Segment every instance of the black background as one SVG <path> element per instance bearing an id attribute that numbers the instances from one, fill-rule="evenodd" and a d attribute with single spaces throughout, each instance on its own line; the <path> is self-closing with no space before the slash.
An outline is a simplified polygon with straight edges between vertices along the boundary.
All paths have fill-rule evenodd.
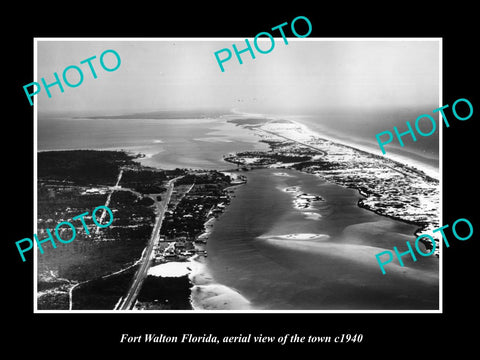
<path id="1" fill-rule="evenodd" d="M 246 350 L 256 357 L 261 350 L 289 352 L 293 355 L 308 352 L 317 357 L 330 353 L 340 355 L 346 352 L 355 355 L 387 356 L 391 355 L 410 356 L 441 354 L 448 348 L 466 350 L 473 348 L 478 326 L 472 319 L 476 314 L 476 263 L 480 230 L 475 204 L 479 197 L 475 169 L 478 165 L 476 131 L 480 111 L 479 92 L 474 86 L 479 79 L 477 47 L 475 10 L 459 3 L 426 8 L 404 2 L 378 6 L 359 3 L 353 6 L 344 2 L 337 7 L 320 4 L 294 7 L 289 3 L 264 6 L 251 6 L 242 2 L 192 6 L 185 2 L 178 9 L 158 3 L 113 3 L 103 6 L 91 3 L 58 6 L 32 5 L 22 9 L 10 8 L 2 25 L 5 48 L 2 58 L 3 78 L 8 82 L 3 87 L 4 164 L 2 168 L 4 233 L 3 245 L 4 273 L 3 291 L 5 327 L 8 333 L 3 346 L 22 352 L 34 350 L 33 356 L 40 353 L 53 358 L 83 355 L 114 354 L 120 353 L 153 356 L 165 356 L 173 350 L 177 356 L 188 350 L 203 357 L 217 351 L 227 356 Z M 33 258 L 27 256 L 27 262 L 22 263 L 14 242 L 33 235 L 33 110 L 26 98 L 22 86 L 33 81 L 33 37 L 234 37 L 252 38 L 258 33 L 285 22 L 289 22 L 299 15 L 309 17 L 313 28 L 311 37 L 443 37 L 443 104 L 451 104 L 459 98 L 467 98 L 473 103 L 474 116 L 463 123 L 452 118 L 449 128 L 443 130 L 443 224 L 451 224 L 459 218 L 467 218 L 474 224 L 474 236 L 465 242 L 453 240 L 450 248 L 444 249 L 443 272 L 444 314 L 33 314 Z M 344 333 L 362 333 L 364 338 L 362 343 L 350 344 L 239 344 L 212 345 L 190 344 L 120 344 L 121 333 L 136 335 L 147 333 L 174 335 L 211 333 L 218 336 L 245 334 L 277 336 L 296 333 L 300 335 L 335 336 Z"/>

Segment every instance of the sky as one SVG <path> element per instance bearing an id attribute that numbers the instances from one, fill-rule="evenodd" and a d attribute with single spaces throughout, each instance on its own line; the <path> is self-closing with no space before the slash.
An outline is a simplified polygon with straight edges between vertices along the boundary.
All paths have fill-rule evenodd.
<path id="1" fill-rule="evenodd" d="M 435 108 L 439 105 L 439 78 L 440 60 L 438 39 L 398 40 L 391 39 L 339 40 L 316 38 L 288 38 L 288 46 L 281 37 L 276 39 L 274 49 L 265 55 L 260 53 L 253 47 L 253 39 L 249 39 L 256 57 L 252 59 L 248 52 L 241 54 L 244 63 L 240 65 L 232 49 L 232 43 L 240 50 L 246 48 L 245 39 L 171 39 L 158 41 L 124 40 L 120 41 L 108 40 L 97 41 L 93 39 L 52 41 L 47 39 L 37 39 L 37 78 L 31 80 L 39 82 L 42 77 L 48 83 L 54 82 L 54 71 L 61 77 L 66 66 L 75 65 L 82 69 L 85 80 L 76 88 L 65 86 L 62 94 L 57 85 L 50 88 L 53 97 L 48 98 L 44 88 L 35 97 L 40 112 L 83 112 L 116 115 L 163 110 L 234 109 L 249 112 L 294 111 L 298 113 L 305 109 L 347 107 L 376 108 L 425 106 Z M 100 54 L 109 49 L 115 50 L 121 58 L 121 66 L 116 70 L 108 73 L 100 66 Z M 225 48 L 232 50 L 232 58 L 223 64 L 225 71 L 221 71 L 213 53 Z M 95 55 L 92 62 L 98 77 L 94 80 L 88 65 L 79 62 Z M 117 61 L 110 52 L 104 58 L 106 66 L 114 67 Z M 271 44 L 267 37 L 258 42 L 261 49 L 268 49 Z M 69 70 L 68 79 L 73 83 L 77 82 L 75 70 Z"/>

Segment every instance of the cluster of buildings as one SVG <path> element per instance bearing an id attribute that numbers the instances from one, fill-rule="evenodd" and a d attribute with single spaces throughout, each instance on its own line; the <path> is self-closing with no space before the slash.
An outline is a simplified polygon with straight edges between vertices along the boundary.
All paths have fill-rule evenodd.
<path id="1" fill-rule="evenodd" d="M 159 240 L 154 249 L 154 263 L 161 263 L 171 261 L 183 261 L 196 254 L 207 256 L 205 246 L 212 220 L 219 216 L 230 203 L 230 187 L 244 183 L 245 178 L 234 177 L 215 171 L 193 173 L 179 182 L 178 189 L 180 189 L 182 182 L 188 181 L 192 183 L 187 190 L 177 190 L 183 194 L 176 194 L 180 201 L 171 201 L 165 214 L 160 233 Z"/>
<path id="2" fill-rule="evenodd" d="M 153 257 L 154 263 L 158 264 L 170 261 L 183 261 L 196 254 L 204 255 L 206 256 L 205 250 L 196 248 L 193 242 L 182 239 L 177 239 L 176 241 L 166 242 L 165 238 L 161 237 L 159 242 L 154 246 Z"/>

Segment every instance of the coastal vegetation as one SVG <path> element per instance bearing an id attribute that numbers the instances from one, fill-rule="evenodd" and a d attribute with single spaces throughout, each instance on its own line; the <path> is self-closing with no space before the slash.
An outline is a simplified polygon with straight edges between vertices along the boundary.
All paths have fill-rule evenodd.
<path id="1" fill-rule="evenodd" d="M 119 151 L 72 150 L 70 151 L 55 151 L 41 152 L 37 154 L 38 168 L 38 178 L 44 180 L 57 180 L 67 184 L 72 183 L 78 186 L 83 185 L 114 185 L 116 181 L 120 166 L 131 165 L 137 164 L 134 161 L 138 156 Z"/>
<path id="2" fill-rule="evenodd" d="M 259 167 L 267 166 L 272 167 L 288 167 L 320 176 L 324 179 L 342 186 L 355 189 L 364 197 L 358 202 L 358 206 L 365 208 L 378 214 L 419 226 L 416 236 L 439 227 L 439 182 L 416 168 L 345 145 L 326 140 L 314 135 L 299 124 L 285 120 L 281 124 L 277 121 L 267 122 L 263 125 L 252 129 L 260 138 L 270 146 L 271 150 L 267 152 L 240 152 L 227 155 L 224 160 L 243 166 L 249 165 Z M 437 256 L 439 238 L 435 233 L 436 251 Z M 432 243 L 426 240 L 425 245 L 428 249 L 432 248 Z"/>
<path id="3" fill-rule="evenodd" d="M 170 242 L 187 241 L 191 247 L 198 236 L 205 231 L 205 221 L 222 212 L 229 199 L 226 188 L 231 185 L 232 177 L 217 171 L 195 171 L 183 169 L 165 170 L 154 169 L 142 166 L 134 161 L 136 157 L 122 152 L 108 151 L 66 151 L 44 152 L 38 154 L 39 168 L 43 166 L 38 178 L 38 239 L 47 238 L 46 228 L 52 230 L 59 222 L 66 221 L 97 206 L 108 203 L 114 215 L 112 224 L 108 228 L 97 229 L 90 215 L 84 217 L 86 227 L 91 230 L 88 235 L 83 228 L 77 227 L 76 240 L 66 244 L 58 242 L 55 251 L 46 251 L 38 256 L 38 309 L 68 309 L 71 303 L 74 309 L 112 309 L 128 288 L 136 267 L 135 262 L 139 259 L 151 235 L 158 211 L 158 206 L 167 188 L 167 182 L 175 178 L 174 194 L 169 202 L 160 234 Z M 157 296 L 154 302 L 163 308 L 189 308 L 188 295 L 190 283 L 177 279 L 171 283 L 147 276 L 146 284 L 156 284 L 157 290 L 151 290 L 148 285 L 140 297 L 147 302 Z M 158 297 L 157 292 L 166 286 L 170 288 Z M 171 286 L 176 286 L 178 290 L 172 291 Z M 181 251 L 180 242 L 176 248 Z M 63 166 L 67 169 L 57 169 Z"/>
<path id="4" fill-rule="evenodd" d="M 143 171 L 139 164 L 134 161 L 137 156 L 118 151 L 73 150 L 73 151 L 38 152 L 38 224 L 38 239 L 47 238 L 46 228 L 52 231 L 58 222 L 71 220 L 74 216 L 89 211 L 96 206 L 103 205 L 108 201 L 114 215 L 113 222 L 108 228 L 98 229 L 94 226 L 91 216 L 84 216 L 86 226 L 91 230 L 89 235 L 81 226 L 76 229 L 77 235 L 74 241 L 67 244 L 56 242 L 57 248 L 53 251 L 46 251 L 38 256 L 38 288 L 44 290 L 38 300 L 39 309 L 57 308 L 68 309 L 68 289 L 79 283 L 101 278 L 130 266 L 139 258 L 151 234 L 155 217 L 155 202 L 145 191 L 164 192 L 163 182 L 167 180 L 168 175 L 161 172 Z M 126 179 L 121 188 L 114 188 L 121 172 L 126 173 Z M 142 188 L 142 181 L 153 180 Z M 74 292 L 81 291 L 85 293 L 85 289 L 78 287 Z M 44 247 L 53 245 L 45 242 Z M 94 291 L 99 288 L 90 286 Z M 136 168 L 140 174 L 134 174 Z M 135 189 L 128 188 L 131 184 Z"/>
<path id="5" fill-rule="evenodd" d="M 207 220 L 209 215 L 217 213 L 229 202 L 229 198 L 225 189 L 230 186 L 231 178 L 223 173 L 215 171 L 211 171 L 203 173 L 195 174 L 190 174 L 177 181 L 177 185 L 192 184 L 191 188 L 174 209 L 166 212 L 163 226 L 160 233 L 168 239 L 174 239 L 181 236 L 189 240 L 195 240 L 205 229 L 204 224 Z"/>
<path id="6" fill-rule="evenodd" d="M 236 124 L 238 126 L 242 126 L 246 127 L 251 126 L 255 126 L 262 125 L 269 121 L 268 119 L 248 118 L 237 118 L 239 119 L 235 119 L 227 120 L 227 122 Z"/>
<path id="7" fill-rule="evenodd" d="M 179 277 L 167 277 L 147 276 L 138 297 L 139 305 L 140 306 L 145 309 L 156 310 L 193 310 L 189 300 L 191 284 L 187 275 Z"/>
<path id="8" fill-rule="evenodd" d="M 147 169 L 139 169 L 137 168 L 133 170 L 124 170 L 120 184 L 120 186 L 126 187 L 143 194 L 149 194 L 162 193 L 166 191 L 166 189 L 163 185 L 167 178 L 167 172 L 163 171 L 159 171 Z"/>
<path id="9" fill-rule="evenodd" d="M 73 293 L 73 310 L 112 310 L 120 298 L 125 295 L 125 290 L 128 286 L 137 267 L 133 267 L 121 273 L 112 276 L 97 278 L 82 284 L 76 287 Z"/>
<path id="10" fill-rule="evenodd" d="M 301 162 L 311 160 L 311 157 L 306 155 L 302 155 L 273 152 L 249 151 L 244 152 L 239 152 L 235 154 L 226 156 L 225 155 L 224 160 L 238 165 L 243 165 L 247 164 L 252 165 L 268 165 L 278 163 L 288 163 Z"/>

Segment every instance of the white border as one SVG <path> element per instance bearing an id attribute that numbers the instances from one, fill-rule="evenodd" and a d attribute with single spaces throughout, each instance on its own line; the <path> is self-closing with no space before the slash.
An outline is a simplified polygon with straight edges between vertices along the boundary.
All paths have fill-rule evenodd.
<path id="1" fill-rule="evenodd" d="M 433 310 L 137 310 L 37 310 L 37 259 L 38 247 L 35 247 L 33 265 L 34 263 L 33 281 L 34 285 L 33 300 L 33 312 L 49 314 L 56 313 L 80 313 L 85 314 L 89 313 L 100 314 L 110 313 L 119 314 L 206 314 L 240 314 L 244 313 L 261 314 L 322 314 L 326 313 L 345 314 L 404 314 L 408 313 L 415 314 L 423 314 L 427 313 L 439 314 L 443 313 L 443 244 L 440 240 L 439 277 L 439 310 Z M 33 38 L 34 42 L 34 82 L 38 80 L 37 65 L 38 61 L 37 46 L 39 41 L 126 41 L 145 41 L 149 42 L 178 41 L 244 41 L 245 38 L 234 37 L 228 38 L 128 38 L 115 38 L 61 37 L 46 38 Z M 439 45 L 439 108 L 443 105 L 443 37 L 401 38 L 331 38 L 293 38 L 287 37 L 288 41 L 371 41 L 438 41 Z M 34 199 L 34 233 L 37 233 L 37 161 L 37 136 L 38 116 L 37 97 L 34 101 Z M 439 170 L 440 202 L 440 223 L 443 224 L 443 129 L 441 116 L 439 112 Z M 283 39 L 275 37 L 276 42 Z"/>
<path id="2" fill-rule="evenodd" d="M 443 211 L 443 142 L 443 128 L 442 119 L 440 113 L 438 114 L 439 124 L 439 175 L 440 197 L 440 208 L 439 210 L 440 224 L 444 224 Z M 439 312 L 443 314 L 443 262 L 444 258 L 443 251 L 443 241 L 439 241 L 440 250 L 439 251 Z M 443 39 L 439 37 L 439 93 L 439 107 L 443 106 Z"/>

